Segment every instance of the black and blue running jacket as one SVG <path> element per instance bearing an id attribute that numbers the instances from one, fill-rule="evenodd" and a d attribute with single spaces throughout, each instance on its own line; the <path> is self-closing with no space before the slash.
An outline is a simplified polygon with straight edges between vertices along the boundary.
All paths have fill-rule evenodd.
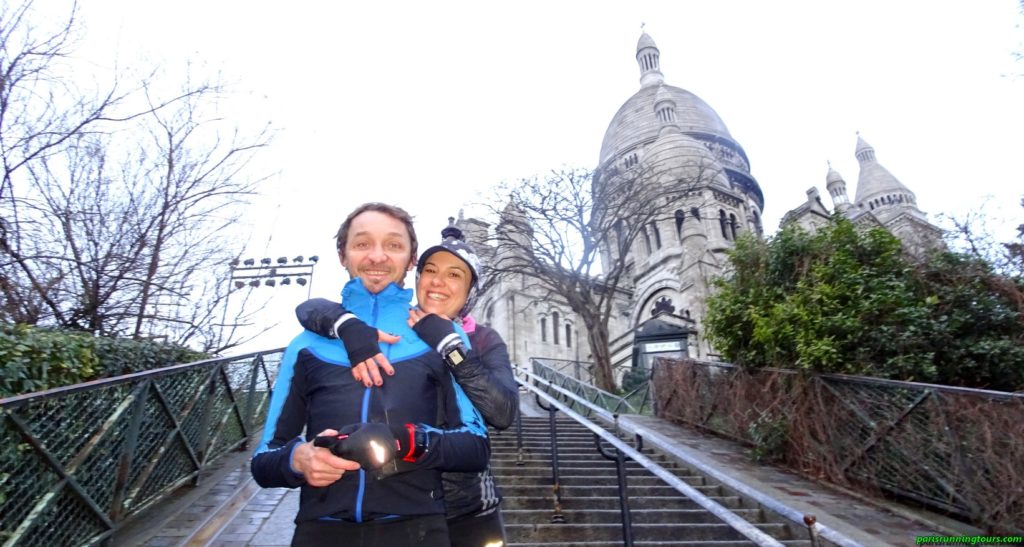
<path id="1" fill-rule="evenodd" d="M 417 336 L 407 323 L 412 291 L 391 284 L 378 294 L 370 294 L 357 277 L 345 285 L 342 295 L 343 306 L 370 326 L 402 337 L 396 344 L 381 344 L 381 350 L 395 368 L 395 375 L 387 378 L 382 387 L 366 387 L 351 376 L 351 365 L 342 342 L 305 331 L 295 338 L 286 349 L 273 390 L 262 440 L 251 461 L 252 475 L 261 487 L 302 487 L 297 522 L 319 519 L 335 519 L 352 522 L 445 513 L 441 471 L 477 472 L 486 469 L 491 454 L 484 421 L 449 372 L 440 355 Z M 378 479 L 374 473 L 363 470 L 345 473 L 335 484 L 320 488 L 309 486 L 291 466 L 291 453 L 300 443 L 326 429 L 339 429 L 349 424 L 371 422 L 399 425 L 413 423 L 427 432 L 428 448 L 417 460 L 413 470 Z M 471 344 L 462 329 L 456 327 L 468 349 Z"/>

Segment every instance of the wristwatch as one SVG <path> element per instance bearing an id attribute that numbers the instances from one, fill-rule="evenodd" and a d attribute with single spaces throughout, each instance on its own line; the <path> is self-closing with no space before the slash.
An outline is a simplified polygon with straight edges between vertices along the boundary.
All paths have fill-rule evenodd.
<path id="1" fill-rule="evenodd" d="M 443 359 L 448 366 L 454 368 L 464 362 L 466 358 L 466 353 L 461 343 L 457 343 L 445 348 L 442 354 Z"/>

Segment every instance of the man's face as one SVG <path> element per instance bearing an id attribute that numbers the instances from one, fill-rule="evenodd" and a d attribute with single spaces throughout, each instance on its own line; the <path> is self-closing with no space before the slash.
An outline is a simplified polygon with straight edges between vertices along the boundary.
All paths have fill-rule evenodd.
<path id="1" fill-rule="evenodd" d="M 393 282 L 400 285 L 407 271 L 416 266 L 411 253 L 411 240 L 405 225 L 399 220 L 389 215 L 376 211 L 366 211 L 353 218 L 349 228 L 348 237 L 345 248 L 339 253 L 341 264 L 353 278 L 358 277 L 370 292 L 376 294 Z"/>

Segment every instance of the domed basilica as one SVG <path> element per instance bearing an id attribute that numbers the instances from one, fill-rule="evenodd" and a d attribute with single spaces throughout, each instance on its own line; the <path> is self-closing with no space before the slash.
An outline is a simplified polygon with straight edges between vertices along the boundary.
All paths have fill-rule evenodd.
<path id="1" fill-rule="evenodd" d="M 743 147 L 733 138 L 723 120 L 704 100 L 684 89 L 667 84 L 660 68 L 660 51 L 651 36 L 644 32 L 637 43 L 636 58 L 640 72 L 640 89 L 616 111 L 605 133 L 598 162 L 598 173 L 640 172 L 639 184 L 668 185 L 666 213 L 647 226 L 626 253 L 627 274 L 622 281 L 609 327 L 614 366 L 640 364 L 644 356 L 654 353 L 712 359 L 718 357 L 703 335 L 704 303 L 717 276 L 727 267 L 726 253 L 740 233 L 749 231 L 763 237 L 762 218 L 765 200 Z M 528 283 L 502 281 L 491 286 L 476 305 L 476 319 L 497 329 L 507 342 L 513 362 L 527 364 L 531 357 L 588 362 L 590 358 L 582 323 L 565 303 L 530 289 Z M 859 135 L 855 153 L 861 169 L 854 201 L 849 200 L 843 178 L 829 167 L 825 182 L 835 210 L 860 224 L 885 226 L 913 249 L 934 246 L 941 235 L 917 207 L 915 195 L 876 161 L 874 151 Z M 815 188 L 808 190 L 807 201 L 783 216 L 783 223 L 794 222 L 812 231 L 831 216 Z M 495 251 L 485 243 L 489 226 L 480 220 L 461 218 L 457 221 L 469 240 L 485 257 Z M 633 338 L 658 341 L 644 350 L 635 346 Z M 607 263 L 615 251 L 602 248 L 602 259 Z M 686 188 L 671 188 L 685 180 Z"/>

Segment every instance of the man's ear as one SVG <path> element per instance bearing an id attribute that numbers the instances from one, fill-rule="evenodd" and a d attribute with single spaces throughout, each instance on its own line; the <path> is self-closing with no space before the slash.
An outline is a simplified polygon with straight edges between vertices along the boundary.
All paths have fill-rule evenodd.
<path id="1" fill-rule="evenodd" d="M 416 260 L 414 256 L 413 258 L 411 258 L 409 263 L 407 267 L 407 272 L 413 270 L 416 266 Z"/>
<path id="2" fill-rule="evenodd" d="M 344 252 L 340 250 L 338 254 L 339 261 L 343 268 L 347 270 L 348 268 L 344 254 Z"/>

